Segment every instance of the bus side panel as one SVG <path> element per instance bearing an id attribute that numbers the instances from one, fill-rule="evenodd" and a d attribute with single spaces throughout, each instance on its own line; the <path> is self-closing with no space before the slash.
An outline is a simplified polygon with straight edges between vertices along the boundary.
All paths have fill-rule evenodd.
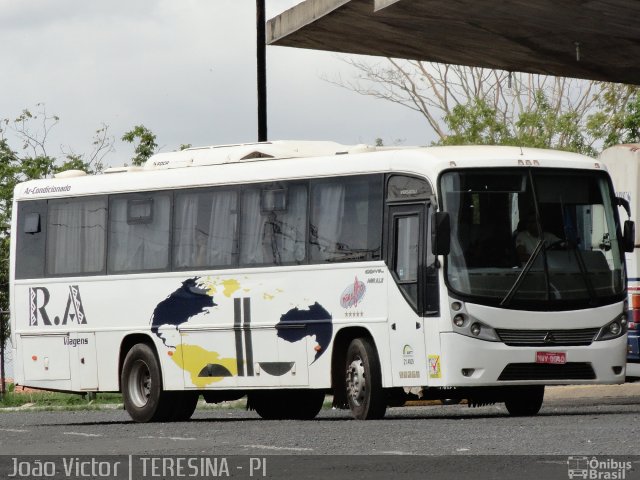
<path id="1" fill-rule="evenodd" d="M 21 280 L 15 288 L 15 331 L 19 339 L 31 338 L 44 340 L 18 344 L 18 364 L 49 358 L 48 387 L 61 389 L 113 391 L 119 389 L 119 371 L 120 349 L 124 339 L 131 334 L 144 335 L 154 343 L 162 370 L 164 387 L 169 390 L 193 389 L 331 387 L 332 341 L 341 328 L 357 326 L 370 332 L 381 360 L 383 385 L 392 386 L 387 315 L 387 285 L 389 277 L 382 262 L 354 264 L 285 267 L 223 272 L 213 274 L 199 273 L 139 275 L 61 279 Z M 29 370 L 26 385 L 39 386 L 40 379 Z M 44 364 L 37 367 L 46 372 Z"/>
<path id="2" fill-rule="evenodd" d="M 599 157 L 606 164 L 612 179 L 616 195 L 629 201 L 631 208 L 631 218 L 636 224 L 636 237 L 634 243 L 636 247 L 634 251 L 625 254 L 627 273 L 629 283 L 628 287 L 629 295 L 640 295 L 640 256 L 637 251 L 640 244 L 640 228 L 639 224 L 640 200 L 640 145 L 618 145 L 605 149 Z M 628 358 L 629 362 L 640 362 L 640 331 L 637 327 L 629 329 L 628 336 L 629 351 Z M 626 214 L 621 207 L 619 211 L 622 221 L 626 219 Z M 639 314 L 630 310 L 631 320 Z M 630 307 L 633 307 L 633 302 L 630 297 Z"/>

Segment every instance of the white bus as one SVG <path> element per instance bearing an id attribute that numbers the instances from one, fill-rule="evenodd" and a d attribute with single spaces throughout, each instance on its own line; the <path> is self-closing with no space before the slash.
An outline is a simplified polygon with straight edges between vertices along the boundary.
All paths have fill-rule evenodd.
<path id="1" fill-rule="evenodd" d="M 640 206 L 640 144 L 625 144 L 614 146 L 604 150 L 600 156 L 600 160 L 606 165 L 611 175 L 617 196 L 625 199 L 630 203 L 633 214 L 637 214 L 637 210 Z M 640 256 L 637 250 L 640 246 L 640 232 L 636 232 L 634 243 L 635 248 L 626 254 L 626 261 L 628 280 L 629 303 L 628 320 L 628 355 L 627 376 L 640 377 Z"/>
<path id="2" fill-rule="evenodd" d="M 624 381 L 626 348 L 624 237 L 609 176 L 599 162 L 576 154 L 509 147 L 442 147 L 389 149 L 318 142 L 280 142 L 191 149 L 153 156 L 144 167 L 115 168 L 95 177 L 71 170 L 51 179 L 24 182 L 15 188 L 11 234 L 11 321 L 17 383 L 36 388 L 75 392 L 122 392 L 127 411 L 136 422 L 188 420 L 200 395 L 210 403 L 248 396 L 248 405 L 264 418 L 310 419 L 318 414 L 326 393 L 332 393 L 334 405 L 350 409 L 356 419 L 382 418 L 388 406 L 400 405 L 408 399 L 466 399 L 473 406 L 504 401 L 511 415 L 534 415 L 541 407 L 545 385 L 619 383 Z M 524 235 L 541 237 L 524 253 Z"/>

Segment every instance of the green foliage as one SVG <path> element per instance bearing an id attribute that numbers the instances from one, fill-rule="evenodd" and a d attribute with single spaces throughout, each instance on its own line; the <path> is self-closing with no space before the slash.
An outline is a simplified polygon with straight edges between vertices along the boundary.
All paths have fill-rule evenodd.
<path id="1" fill-rule="evenodd" d="M 640 94 L 636 93 L 633 100 L 628 105 L 622 122 L 623 130 L 623 139 L 624 143 L 640 143 Z"/>
<path id="2" fill-rule="evenodd" d="M 159 146 L 156 142 L 156 135 L 153 133 L 143 125 L 139 125 L 127 132 L 122 136 L 122 140 L 133 144 L 137 139 L 138 141 L 134 151 L 135 155 L 132 158 L 132 164 L 136 166 L 141 166 L 155 153 L 155 149 Z"/>
<path id="3" fill-rule="evenodd" d="M 582 115 L 574 108 L 559 108 L 551 103 L 544 91 L 540 90 L 535 92 L 528 107 L 518 111 L 516 118 L 508 119 L 499 111 L 482 99 L 475 98 L 466 104 L 457 104 L 443 117 L 450 134 L 437 143 L 444 145 L 484 144 L 497 145 L 514 145 L 538 148 L 550 148 L 575 152 L 595 156 L 599 153 L 594 145 L 600 145 L 604 148 L 619 143 L 640 142 L 640 98 L 637 87 L 617 86 L 605 85 L 599 94 L 595 95 L 593 99 L 598 108 L 587 115 Z M 615 109 L 625 103 L 625 108 L 619 111 Z M 626 95 L 625 100 L 621 100 L 621 95 Z M 631 101 L 627 102 L 630 94 Z"/>
<path id="4" fill-rule="evenodd" d="M 92 143 L 92 151 L 86 155 L 63 151 L 64 156 L 59 159 L 47 153 L 48 134 L 60 120 L 58 116 L 48 114 L 43 104 L 37 104 L 35 110 L 25 109 L 14 119 L 5 118 L 0 121 L 0 310 L 9 311 L 9 260 L 10 228 L 14 187 L 20 182 L 50 177 L 56 173 L 71 169 L 83 170 L 89 173 L 100 173 L 103 169 L 102 161 L 105 155 L 113 150 L 113 138 L 104 124 L 95 131 Z M 157 146 L 155 142 L 155 135 L 143 126 L 138 126 L 124 135 L 133 142 L 138 137 L 141 143 L 136 150 L 137 156 L 142 159 L 149 156 Z M 9 315 L 1 315 L 0 322 L 4 323 L 5 336 L 9 336 Z M 15 149 L 9 144 L 8 133 L 21 148 Z"/>
<path id="5" fill-rule="evenodd" d="M 451 133 L 440 142 L 444 145 L 485 144 L 507 144 L 511 143 L 512 137 L 505 123 L 499 119 L 497 111 L 489 106 L 484 100 L 479 99 L 475 99 L 467 105 L 458 104 L 452 109 L 451 113 L 445 116 L 445 122 Z"/>

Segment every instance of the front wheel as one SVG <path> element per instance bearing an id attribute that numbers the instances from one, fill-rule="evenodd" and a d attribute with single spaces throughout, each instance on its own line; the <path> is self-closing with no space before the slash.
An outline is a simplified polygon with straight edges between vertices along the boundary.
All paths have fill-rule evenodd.
<path id="1" fill-rule="evenodd" d="M 356 338 L 349 345 L 346 358 L 346 392 L 349 406 L 353 416 L 359 420 L 378 419 L 384 417 L 387 405 L 386 398 L 382 387 L 380 363 L 375 349 L 370 340 L 363 338 Z"/>
<path id="2" fill-rule="evenodd" d="M 505 405 L 508 411 L 511 416 L 532 416 L 537 414 L 541 408 L 544 397 L 544 385 L 536 385 L 532 386 L 514 387 L 509 392 L 505 401 Z"/>
<path id="3" fill-rule="evenodd" d="M 125 358 L 121 374 L 121 386 L 124 404 L 125 408 L 133 420 L 137 422 L 165 421 L 169 414 L 169 400 L 163 391 L 160 367 L 155 354 L 151 347 L 146 344 L 137 344 L 130 349 Z"/>

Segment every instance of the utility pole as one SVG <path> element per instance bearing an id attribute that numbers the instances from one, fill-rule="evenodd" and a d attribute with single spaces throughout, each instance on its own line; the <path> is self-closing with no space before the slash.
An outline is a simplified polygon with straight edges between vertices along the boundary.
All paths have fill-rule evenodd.
<path id="1" fill-rule="evenodd" d="M 267 141 L 267 99 L 266 76 L 266 41 L 265 18 L 265 0 L 256 0 L 256 37 L 257 67 L 257 79 L 258 119 L 258 141 L 261 142 Z"/>
<path id="2" fill-rule="evenodd" d="M 7 338 L 6 339 L 5 319 L 5 315 L 8 315 L 8 312 L 4 310 L 0 310 L 0 400 L 4 399 L 6 393 L 5 378 L 5 345 Z"/>

